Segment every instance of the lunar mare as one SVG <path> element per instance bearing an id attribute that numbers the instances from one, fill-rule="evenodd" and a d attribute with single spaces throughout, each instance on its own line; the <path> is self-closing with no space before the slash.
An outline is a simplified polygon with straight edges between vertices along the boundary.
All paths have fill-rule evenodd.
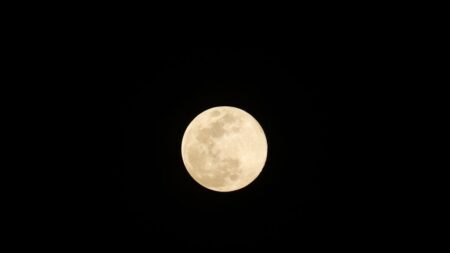
<path id="1" fill-rule="evenodd" d="M 210 108 L 196 116 L 192 121 L 187 128 L 182 139 L 181 151 L 184 164 L 188 172 L 193 179 L 201 185 L 211 190 L 222 192 L 234 191 L 242 188 L 248 185 L 255 180 L 262 170 L 266 161 L 267 155 L 267 141 L 263 130 L 257 120 L 248 113 L 236 107 L 224 106 Z"/>

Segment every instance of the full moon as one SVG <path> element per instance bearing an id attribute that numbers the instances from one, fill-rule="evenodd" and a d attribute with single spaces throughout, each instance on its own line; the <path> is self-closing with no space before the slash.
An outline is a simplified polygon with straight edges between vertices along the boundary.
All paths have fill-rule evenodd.
<path id="1" fill-rule="evenodd" d="M 221 192 L 228 192 L 237 190 L 247 186 L 256 179 L 261 172 L 266 161 L 268 145 L 264 132 L 262 128 L 255 118 L 245 111 L 235 107 L 223 106 L 210 108 L 196 116 L 188 126 L 183 137 L 181 147 L 182 158 L 185 166 L 191 177 L 198 183 L 204 187 L 211 190 Z"/>

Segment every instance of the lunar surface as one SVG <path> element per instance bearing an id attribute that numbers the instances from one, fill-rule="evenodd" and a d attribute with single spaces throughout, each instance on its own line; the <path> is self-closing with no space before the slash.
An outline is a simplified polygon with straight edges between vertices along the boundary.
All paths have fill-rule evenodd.
<path id="1" fill-rule="evenodd" d="M 187 128 L 182 139 L 181 151 L 184 164 L 188 172 L 193 179 L 201 185 L 211 190 L 222 192 L 234 191 L 245 187 L 255 180 L 262 170 L 266 161 L 268 144 L 264 132 L 258 121 L 248 113 L 238 108 L 225 106 L 211 108 L 203 112 L 193 119 Z"/>

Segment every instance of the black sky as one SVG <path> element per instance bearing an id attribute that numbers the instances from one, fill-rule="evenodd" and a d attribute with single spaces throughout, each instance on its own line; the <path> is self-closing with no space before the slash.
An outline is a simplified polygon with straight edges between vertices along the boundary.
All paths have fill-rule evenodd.
<path id="1" fill-rule="evenodd" d="M 336 75 L 332 67 L 334 56 L 319 44 L 312 44 L 302 50 L 295 48 L 205 48 L 201 49 L 156 47 L 144 52 L 126 54 L 101 61 L 111 68 L 105 68 L 104 93 L 100 92 L 99 104 L 91 115 L 93 124 L 90 136 L 96 136 L 88 149 L 91 156 L 97 156 L 94 163 L 80 172 L 89 178 L 88 185 L 78 193 L 81 225 L 79 233 L 88 235 L 93 240 L 100 238 L 122 245 L 141 243 L 150 249 L 159 246 L 180 246 L 211 249 L 242 246 L 259 249 L 270 246 L 287 247 L 304 244 L 314 245 L 322 241 L 328 233 L 326 204 L 323 192 L 325 188 L 323 173 L 329 166 L 329 116 L 328 87 Z M 234 106 L 245 110 L 255 117 L 264 129 L 268 142 L 268 159 L 260 176 L 249 186 L 236 192 L 220 193 L 207 190 L 192 180 L 183 165 L 180 150 L 182 135 L 189 122 L 201 112 L 211 107 L 224 105 Z"/>

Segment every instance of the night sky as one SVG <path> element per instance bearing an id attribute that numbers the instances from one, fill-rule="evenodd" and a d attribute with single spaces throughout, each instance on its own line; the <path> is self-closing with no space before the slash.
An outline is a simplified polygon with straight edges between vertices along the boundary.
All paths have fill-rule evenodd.
<path id="1" fill-rule="evenodd" d="M 330 165 L 328 142 L 329 108 L 327 85 L 333 82 L 334 73 L 329 65 L 333 57 L 317 43 L 301 48 L 266 48 L 204 49 L 153 47 L 144 52 L 135 52 L 102 60 L 109 68 L 105 68 L 105 78 L 98 81 L 105 84 L 101 101 L 92 114 L 93 129 L 91 134 L 97 140 L 87 144 L 96 161 L 81 171 L 89 178 L 89 185 L 79 193 L 80 234 L 85 234 L 93 240 L 102 240 L 111 247 L 115 245 L 142 245 L 148 249 L 162 246 L 167 248 L 176 247 L 217 249 L 241 247 L 259 249 L 270 247 L 296 247 L 300 245 L 318 245 L 328 236 L 327 209 L 323 192 L 326 187 L 323 173 Z M 233 106 L 243 109 L 255 117 L 264 129 L 268 143 L 268 158 L 263 171 L 255 181 L 241 190 L 225 193 L 211 191 L 201 186 L 191 178 L 184 167 L 181 155 L 181 142 L 184 131 L 193 118 L 201 112 L 215 106 Z"/>

